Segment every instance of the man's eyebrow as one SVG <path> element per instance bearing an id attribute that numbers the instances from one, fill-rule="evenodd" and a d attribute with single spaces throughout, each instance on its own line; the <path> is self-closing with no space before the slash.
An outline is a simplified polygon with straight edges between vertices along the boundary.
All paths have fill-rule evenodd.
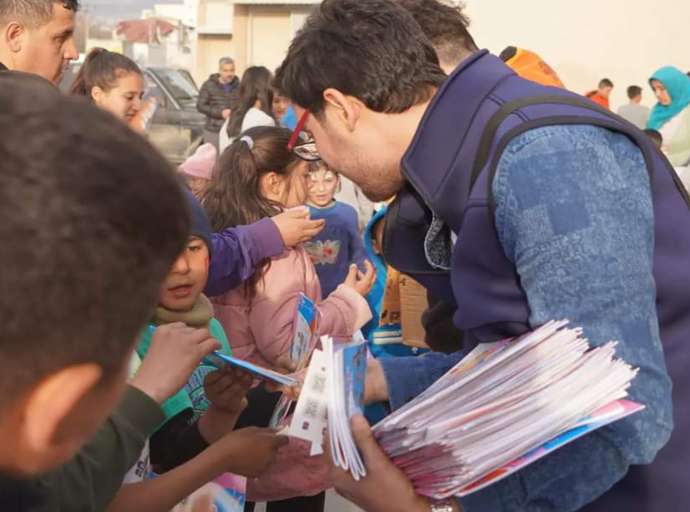
<path id="1" fill-rule="evenodd" d="M 74 34 L 75 30 L 74 28 L 67 28 L 61 32 L 56 35 L 55 38 L 66 38 L 71 35 Z"/>

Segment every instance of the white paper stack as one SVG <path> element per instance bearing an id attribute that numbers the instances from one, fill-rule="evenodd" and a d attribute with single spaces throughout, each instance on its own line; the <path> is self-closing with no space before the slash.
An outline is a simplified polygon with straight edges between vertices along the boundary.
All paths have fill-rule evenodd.
<path id="1" fill-rule="evenodd" d="M 367 348 L 366 341 L 358 334 L 351 343 L 344 344 L 335 342 L 331 337 L 321 337 L 326 362 L 328 393 L 328 429 L 330 438 L 331 456 L 334 464 L 350 472 L 357 481 L 366 475 L 366 469 L 353 438 L 350 426 L 350 419 L 357 414 L 362 414 L 363 407 L 364 383 L 367 364 Z"/>
<path id="2" fill-rule="evenodd" d="M 585 434 L 643 409 L 641 405 L 623 400 L 637 371 L 624 362 L 614 358 L 616 343 L 612 342 L 592 350 L 580 329 L 568 329 L 566 321 L 548 323 L 535 331 L 518 338 L 479 346 L 424 393 L 376 425 L 374 433 L 385 452 L 410 477 L 419 493 L 436 499 L 470 494 L 497 481 Z M 348 418 L 352 415 L 351 393 L 354 388 L 351 357 L 331 345 L 334 379 L 329 381 L 329 418 L 334 460 L 339 466 L 350 469 L 357 478 L 365 471 L 349 432 Z"/>

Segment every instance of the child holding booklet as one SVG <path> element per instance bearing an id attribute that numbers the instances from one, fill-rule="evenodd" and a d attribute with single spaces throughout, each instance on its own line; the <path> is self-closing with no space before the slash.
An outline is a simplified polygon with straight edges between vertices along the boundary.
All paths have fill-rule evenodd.
<path id="1" fill-rule="evenodd" d="M 295 329 L 295 314 L 300 295 L 304 294 L 317 304 L 320 315 L 321 333 L 349 337 L 370 319 L 371 315 L 365 298 L 374 280 L 374 270 L 367 262 L 367 271 L 363 275 L 353 264 L 344 282 L 323 301 L 320 284 L 313 264 L 303 247 L 297 247 L 265 262 L 250 281 L 222 296 L 212 298 L 216 315 L 228 333 L 235 356 L 272 369 L 279 369 L 280 359 L 288 354 Z M 219 162 L 203 202 L 214 230 L 219 231 L 232 226 L 251 223 L 265 216 L 272 216 L 283 210 L 304 204 L 307 198 L 309 165 L 287 149 L 290 137 L 289 130 L 273 127 L 259 127 L 248 130 L 225 151 Z M 331 485 L 323 457 L 309 457 L 309 447 L 292 440 L 289 449 L 281 451 L 278 462 L 264 478 L 249 482 L 249 497 L 260 501 L 318 494 Z"/>
<path id="2" fill-rule="evenodd" d="M 246 394 L 252 379 L 242 372 L 235 370 L 214 371 L 212 367 L 202 364 L 193 372 L 186 386 L 162 405 L 166 420 L 150 440 L 150 464 L 147 449 L 125 479 L 125 484 L 108 510 L 112 512 L 136 509 L 151 511 L 168 511 L 177 503 L 203 485 L 227 471 L 253 477 L 262 473 L 274 459 L 278 447 L 288 441 L 268 431 L 246 429 L 232 432 L 237 418 L 246 405 Z M 222 327 L 213 317 L 212 304 L 201 292 L 206 284 L 209 266 L 211 229 L 203 209 L 190 192 L 186 192 L 192 223 L 191 235 L 183 252 L 174 263 L 160 289 L 159 304 L 148 327 L 139 342 L 135 358 L 146 359 L 153 334 L 158 326 L 176 323 L 182 323 L 191 328 L 206 328 L 221 344 L 221 352 L 231 355 L 231 349 Z M 145 480 L 150 472 L 149 466 L 157 473 L 163 475 L 151 480 Z"/>

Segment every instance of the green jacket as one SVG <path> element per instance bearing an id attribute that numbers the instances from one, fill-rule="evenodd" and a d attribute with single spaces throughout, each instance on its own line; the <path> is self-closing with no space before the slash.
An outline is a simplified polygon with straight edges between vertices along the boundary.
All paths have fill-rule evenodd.
<path id="1" fill-rule="evenodd" d="M 204 393 L 203 384 L 205 375 L 216 368 L 202 363 L 193 373 L 186 386 L 169 399 L 164 402 L 162 406 L 166 421 L 173 418 L 186 409 L 193 409 L 196 415 L 203 413 L 209 406 Z M 220 351 L 227 355 L 232 355 L 229 342 L 222 326 L 216 319 L 212 318 L 209 323 L 208 327 L 210 334 L 220 342 L 221 346 Z M 151 323 L 144 331 L 139 340 L 136 351 L 142 361 L 148 352 L 156 325 Z"/>
<path id="2" fill-rule="evenodd" d="M 160 406 L 147 395 L 134 387 L 128 386 L 123 400 L 96 434 L 80 451 L 75 458 L 58 470 L 39 479 L 36 484 L 44 498 L 43 503 L 26 512 L 95 512 L 104 510 L 113 499 L 121 487 L 124 476 L 140 456 L 146 441 L 165 418 Z"/>

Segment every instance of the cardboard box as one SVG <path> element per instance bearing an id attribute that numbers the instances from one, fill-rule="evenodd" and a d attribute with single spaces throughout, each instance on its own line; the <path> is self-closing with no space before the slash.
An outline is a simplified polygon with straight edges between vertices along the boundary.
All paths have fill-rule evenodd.
<path id="1" fill-rule="evenodd" d="M 401 274 L 399 282 L 401 311 L 401 320 L 403 340 L 406 345 L 419 348 L 429 348 L 425 341 L 425 331 L 422 325 L 421 318 L 424 311 L 428 308 L 427 293 L 425 288 L 416 281 L 407 275 Z"/>

